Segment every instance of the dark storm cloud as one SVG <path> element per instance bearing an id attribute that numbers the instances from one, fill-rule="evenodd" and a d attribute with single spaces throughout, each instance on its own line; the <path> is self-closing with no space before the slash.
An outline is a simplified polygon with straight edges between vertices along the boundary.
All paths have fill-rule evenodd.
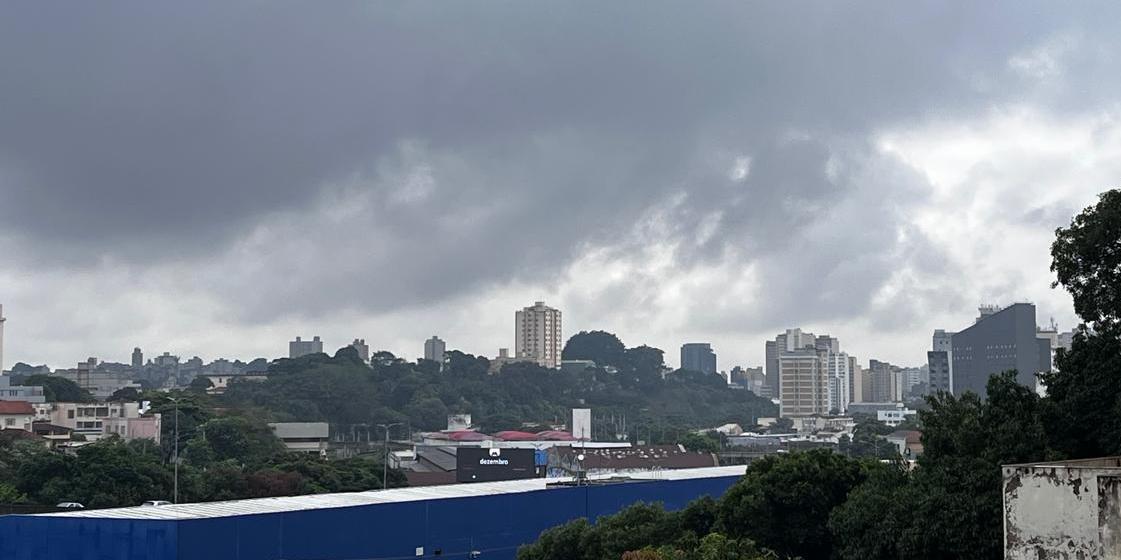
<path id="1" fill-rule="evenodd" d="M 83 266 L 105 257 L 129 263 L 184 262 L 197 266 L 196 286 L 218 293 L 253 317 L 345 307 L 384 310 L 430 302 L 510 279 L 547 286 L 584 248 L 619 243 L 650 210 L 679 192 L 688 193 L 667 243 L 694 238 L 708 226 L 715 233 L 678 250 L 682 270 L 734 254 L 761 262 L 764 279 L 791 289 L 765 306 L 767 317 L 832 316 L 865 311 L 872 296 L 913 248 L 899 242 L 908 205 L 923 201 L 925 185 L 908 176 L 903 187 L 879 176 L 828 178 L 830 160 L 889 169 L 859 138 L 884 123 L 936 114 L 964 115 L 1015 95 L 1010 86 L 1031 78 L 1008 69 L 1008 59 L 1083 21 L 1116 21 L 1085 5 L 1091 20 L 1065 6 L 903 4 L 615 3 L 327 3 L 323 4 L 229 3 L 12 5 L 0 22 L 0 231 Z M 727 176 L 736 156 L 750 157 L 750 173 L 742 185 Z M 824 277 L 850 291 L 806 299 Z M 1065 89 L 1048 94 L 1056 105 L 1072 105 L 1073 94 Z M 796 262 L 814 272 L 791 281 L 786 275 Z M 1094 72 L 1100 63 L 1079 58 L 1079 71 Z M 841 208 L 875 215 L 872 220 L 837 213 Z M 336 188 L 340 208 L 322 202 Z"/>

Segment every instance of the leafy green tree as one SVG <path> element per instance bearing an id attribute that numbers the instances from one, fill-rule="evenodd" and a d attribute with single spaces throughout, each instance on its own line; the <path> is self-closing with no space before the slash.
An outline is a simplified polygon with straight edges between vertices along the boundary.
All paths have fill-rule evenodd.
<path id="1" fill-rule="evenodd" d="M 204 393 L 214 386 L 212 381 L 208 377 L 202 376 L 197 376 L 192 380 L 188 386 L 188 390 L 197 393 Z"/>
<path id="2" fill-rule="evenodd" d="M 142 453 L 114 437 L 80 448 L 74 457 L 50 452 L 33 463 L 26 464 L 20 469 L 17 487 L 38 503 L 51 504 L 66 501 L 76 501 L 93 508 L 133 506 L 152 499 L 170 499 L 172 487 L 171 472 L 161 460 L 154 447 L 150 453 Z"/>
<path id="3" fill-rule="evenodd" d="M 140 392 L 134 387 L 125 387 L 112 393 L 108 400 L 118 402 L 134 402 L 140 400 Z"/>
<path id="4" fill-rule="evenodd" d="M 1040 376 L 1047 388 L 1048 399 L 1044 403 L 1044 420 L 1053 447 L 1064 455 L 1074 458 L 1088 458 L 1121 454 L 1121 339 L 1112 329 L 1102 332 L 1092 332 L 1083 328 L 1075 333 L 1070 351 L 1059 350 L 1057 357 L 1057 371 Z"/>
<path id="5" fill-rule="evenodd" d="M 625 346 L 613 333 L 598 331 L 582 331 L 571 337 L 566 343 L 561 357 L 565 360 L 590 360 L 601 366 L 612 366 L 619 367 L 624 365 Z"/>
<path id="6" fill-rule="evenodd" d="M 44 390 L 44 397 L 49 402 L 95 402 L 96 400 L 90 393 L 71 380 L 59 377 L 42 374 L 35 374 L 24 379 L 23 386 L 42 386 Z"/>
<path id="7" fill-rule="evenodd" d="M 1121 190 L 1114 189 L 1102 193 L 1097 204 L 1087 208 L 1074 218 L 1070 227 L 1056 229 L 1056 238 L 1051 247 L 1052 262 L 1051 269 L 1057 276 L 1055 286 L 1062 285 L 1072 296 L 1076 313 L 1093 330 L 1117 332 L 1121 327 Z"/>
<path id="8" fill-rule="evenodd" d="M 784 556 L 797 556 L 810 560 L 828 560 L 833 552 L 833 538 L 827 527 L 828 518 L 833 509 L 844 502 L 849 493 L 866 478 L 869 469 L 882 467 L 873 463 L 862 463 L 823 449 L 778 456 L 770 456 L 752 463 L 743 479 L 731 488 L 721 500 L 717 526 L 728 537 L 750 539 Z"/>
<path id="9" fill-rule="evenodd" d="M 699 434 L 692 432 L 687 432 L 677 439 L 677 443 L 683 446 L 686 450 L 690 451 L 706 453 L 718 453 L 720 450 L 720 439 L 712 432 L 707 432 L 703 434 Z"/>
<path id="10" fill-rule="evenodd" d="M 231 460 L 244 465 L 259 465 L 284 452 L 284 447 L 268 425 L 261 420 L 239 416 L 229 416 L 211 419 L 201 426 L 196 437 L 189 444 L 185 452 L 186 457 L 194 463 L 201 465 L 213 462 L 227 461 Z"/>

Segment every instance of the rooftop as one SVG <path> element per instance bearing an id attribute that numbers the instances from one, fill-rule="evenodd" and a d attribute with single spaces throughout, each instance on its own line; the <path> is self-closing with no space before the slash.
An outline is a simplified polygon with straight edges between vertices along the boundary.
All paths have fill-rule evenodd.
<path id="1" fill-rule="evenodd" d="M 571 480 L 567 478 L 535 478 L 522 480 L 392 489 L 361 492 L 326 494 L 191 504 L 181 504 L 156 507 L 135 507 L 42 514 L 35 516 L 148 520 L 181 520 L 215 518 L 319 509 L 325 509 L 432 500 L 544 491 L 548 491 L 547 485 Z M 664 471 L 634 474 L 629 477 L 637 481 L 679 480 L 741 476 L 747 467 L 737 466 Z M 593 476 L 592 479 L 609 478 Z"/>
<path id="2" fill-rule="evenodd" d="M 11 415 L 34 415 L 35 411 L 31 404 L 26 401 L 6 401 L 0 400 L 0 414 Z"/>

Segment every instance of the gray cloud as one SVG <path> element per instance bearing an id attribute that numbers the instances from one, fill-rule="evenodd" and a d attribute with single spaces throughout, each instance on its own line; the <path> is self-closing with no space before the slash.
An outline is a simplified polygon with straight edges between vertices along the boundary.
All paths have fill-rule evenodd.
<path id="1" fill-rule="evenodd" d="M 685 275 L 735 259 L 752 266 L 768 297 L 695 319 L 683 327 L 705 329 L 732 325 L 747 312 L 763 325 L 857 317 L 883 319 L 921 313 L 932 299 L 954 300 L 953 286 L 923 285 L 920 296 L 884 313 L 876 294 L 905 268 L 930 276 L 955 271 L 940 247 L 911 225 L 913 208 L 929 201 L 930 185 L 901 162 L 877 151 L 868 137 L 882 127 L 940 117 L 968 118 L 1000 103 L 1033 102 L 1060 113 L 1109 100 L 1119 74 L 1110 53 L 1117 6 L 866 4 L 856 6 L 573 2 L 569 4 L 389 2 L 376 4 L 224 3 L 9 6 L 0 25 L 0 234 L 20 246 L 20 261 L 63 275 L 113 264 L 138 270 L 178 270 L 144 285 L 158 290 L 202 290 L 226 305 L 226 315 L 246 324 L 286 317 L 324 317 L 341 310 L 384 313 L 431 305 L 517 282 L 555 290 L 571 265 L 593 247 L 632 253 L 656 242 L 674 246 L 676 273 Z M 634 234 L 655 211 L 682 194 L 656 239 Z M 638 284 L 665 280 L 637 275 L 617 292 L 641 294 Z M 1043 206 L 1022 212 L 1025 220 L 1054 222 Z M 739 157 L 751 162 L 743 182 L 729 176 Z"/>

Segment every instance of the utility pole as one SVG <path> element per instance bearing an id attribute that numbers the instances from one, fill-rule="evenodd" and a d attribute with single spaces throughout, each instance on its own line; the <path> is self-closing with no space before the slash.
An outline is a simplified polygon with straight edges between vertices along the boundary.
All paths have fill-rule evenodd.
<path id="1" fill-rule="evenodd" d="M 383 463 L 383 489 L 387 488 L 387 477 L 389 454 L 389 450 L 388 446 L 389 440 L 389 430 L 393 427 L 400 426 L 404 423 L 392 423 L 390 424 L 378 424 L 377 427 L 385 429 L 385 455 Z"/>
<path id="2" fill-rule="evenodd" d="M 173 503 L 178 503 L 178 481 L 179 459 L 178 455 L 179 439 L 179 407 L 178 409 L 179 398 L 169 398 L 174 404 L 174 443 L 173 464 L 174 468 L 173 483 Z"/>

